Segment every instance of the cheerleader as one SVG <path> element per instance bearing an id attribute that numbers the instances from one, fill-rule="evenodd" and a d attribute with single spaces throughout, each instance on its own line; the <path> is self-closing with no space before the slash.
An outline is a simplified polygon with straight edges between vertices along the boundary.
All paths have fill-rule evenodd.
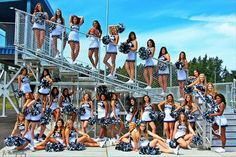
<path id="1" fill-rule="evenodd" d="M 92 70 L 96 70 L 98 62 L 99 57 L 98 56 L 100 44 L 100 40 L 102 33 L 101 27 L 100 23 L 96 20 L 93 21 L 93 26 L 88 32 L 88 34 L 90 38 L 90 42 L 88 55 L 89 59 L 92 64 L 93 65 Z M 93 55 L 94 53 L 95 60 L 93 59 Z"/>
<path id="2" fill-rule="evenodd" d="M 107 130 L 106 126 L 102 124 L 101 119 L 103 119 L 108 118 L 109 106 L 108 102 L 107 102 L 105 94 L 101 94 L 100 98 L 98 95 L 98 104 L 97 102 L 98 106 L 97 104 L 98 108 L 98 120 L 100 124 L 100 125 L 99 139 L 97 140 L 103 140 L 106 136 L 107 138 Z"/>
<path id="3" fill-rule="evenodd" d="M 26 67 L 25 67 L 21 69 L 21 73 L 18 77 L 18 87 L 19 91 L 22 91 L 23 93 L 24 94 L 33 92 L 32 91 L 30 85 L 30 81 L 28 77 L 28 71 Z"/>
<path id="4" fill-rule="evenodd" d="M 136 128 L 136 124 L 135 122 L 131 122 L 129 125 L 129 132 L 125 134 L 121 137 L 119 139 L 116 144 L 119 144 L 121 142 L 127 143 L 131 143 L 133 148 L 133 151 L 138 152 L 139 145 L 138 144 L 138 130 Z"/>
<path id="5" fill-rule="evenodd" d="M 180 147 L 186 149 L 191 149 L 190 144 L 192 141 L 192 139 L 195 134 L 195 133 L 188 121 L 186 117 L 183 113 L 181 113 L 178 119 L 179 120 L 175 122 L 174 132 L 173 135 L 173 139 L 179 144 L 176 149 L 177 149 L 177 154 L 179 154 L 179 150 L 178 148 Z"/>
<path id="6" fill-rule="evenodd" d="M 59 105 L 61 109 L 61 112 L 66 106 L 71 105 L 72 105 L 72 104 L 70 96 L 74 94 L 74 91 L 70 92 L 69 92 L 68 88 L 64 88 L 61 96 L 60 97 L 59 101 Z M 73 111 L 73 112 L 70 113 L 72 121 L 76 121 L 75 120 L 77 116 L 77 113 Z"/>
<path id="7" fill-rule="evenodd" d="M 112 93 L 111 98 L 111 107 L 112 111 L 110 115 L 110 118 L 119 119 L 120 109 L 121 109 L 121 105 L 118 100 L 118 96 L 114 93 Z M 111 141 L 114 142 L 115 142 L 117 138 L 118 140 L 124 128 L 124 124 L 122 120 L 120 118 L 120 125 L 119 127 L 118 134 L 116 134 L 116 139 L 113 137 L 115 137 L 114 134 L 116 124 L 112 124 L 111 127 Z"/>
<path id="8" fill-rule="evenodd" d="M 117 48 L 116 44 L 117 45 L 119 41 L 119 36 L 117 31 L 116 26 L 109 26 L 110 37 L 110 41 L 107 47 L 107 48 L 106 54 L 103 61 L 106 66 L 110 69 L 110 75 L 109 73 L 108 77 L 114 77 L 115 75 L 115 65 L 117 52 Z M 112 65 L 109 64 L 108 61 L 111 57 L 111 61 Z"/>
<path id="9" fill-rule="evenodd" d="M 151 128 L 153 133 L 156 133 L 156 127 L 155 122 L 151 120 L 150 115 L 151 112 L 154 111 L 155 111 L 155 109 L 153 105 L 151 104 L 151 100 L 149 96 L 147 95 L 146 94 L 143 98 L 143 104 L 141 110 L 141 120 L 149 124 Z"/>
<path id="10" fill-rule="evenodd" d="M 170 148 L 166 143 L 165 139 L 164 139 L 156 134 L 155 134 L 152 132 L 148 130 L 146 126 L 147 126 L 145 122 L 142 122 L 138 128 L 137 130 L 138 130 L 137 134 L 139 135 L 135 136 L 139 138 L 139 144 L 137 145 L 144 147 L 144 146 L 148 146 L 149 145 L 151 147 L 155 148 L 159 148 L 161 152 L 165 153 L 169 153 L 172 154 L 176 152 Z M 150 141 L 149 141 L 149 140 L 148 136 L 149 137 L 150 136 L 154 139 Z"/>
<path id="11" fill-rule="evenodd" d="M 129 102 L 130 106 L 128 112 L 126 116 L 126 121 L 130 123 L 131 122 L 136 122 L 138 110 L 136 99 L 133 97 L 130 98 L 130 104 Z"/>
<path id="12" fill-rule="evenodd" d="M 188 79 L 192 81 L 190 82 L 193 82 L 199 77 L 200 73 L 201 72 L 197 69 L 195 69 L 193 73 L 194 73 L 193 76 L 189 76 Z"/>
<path id="13" fill-rule="evenodd" d="M 60 143 L 64 145 L 65 143 L 65 136 L 64 121 L 61 119 L 59 119 L 56 123 L 55 127 L 51 130 L 44 141 L 39 144 L 34 148 L 37 150 L 44 150 L 46 145 L 48 142 L 55 143 Z"/>
<path id="14" fill-rule="evenodd" d="M 86 131 L 88 124 L 88 120 L 89 118 L 94 116 L 93 111 L 94 113 L 94 105 L 91 99 L 91 96 L 87 93 L 86 92 L 83 96 L 83 98 L 80 103 L 80 107 L 84 108 L 85 110 L 85 114 L 80 116 L 80 118 L 82 125 L 82 132 L 86 133 Z"/>
<path id="15" fill-rule="evenodd" d="M 50 98 L 50 103 L 49 107 L 52 111 L 54 117 L 56 121 L 60 118 L 60 114 L 59 101 L 59 91 L 57 87 L 53 87 L 51 91 Z"/>
<path id="16" fill-rule="evenodd" d="M 220 94 L 216 94 L 215 98 L 216 100 L 216 104 L 218 105 L 219 111 L 212 114 L 210 114 L 210 116 L 215 117 L 215 121 L 213 123 L 212 128 L 213 133 L 216 137 L 220 138 L 221 142 L 222 142 L 222 146 L 219 148 L 215 150 L 215 151 L 219 153 L 223 153 L 225 152 L 226 136 L 227 119 L 225 118 L 223 114 L 226 106 L 226 101 L 224 95 Z M 220 126 L 220 130 L 219 132 L 219 128 Z"/>
<path id="17" fill-rule="evenodd" d="M 174 126 L 176 119 L 171 116 L 171 112 L 176 111 L 180 109 L 179 105 L 174 102 L 174 98 L 172 94 L 169 94 L 166 96 L 166 100 L 159 103 L 158 106 L 158 108 L 162 113 L 163 111 L 162 107 L 164 106 L 164 109 L 165 117 L 163 121 L 164 121 L 164 128 L 165 134 L 167 138 L 167 142 L 168 144 L 171 140 L 173 136 Z"/>
<path id="18" fill-rule="evenodd" d="M 189 123 L 194 130 L 195 130 L 195 118 L 190 116 L 193 116 L 196 111 L 198 111 L 198 108 L 195 104 L 192 99 L 192 95 L 188 94 L 186 94 L 185 97 L 185 99 L 182 105 L 181 106 L 182 110 L 183 109 L 186 116 L 189 115 L 188 120 Z"/>
<path id="19" fill-rule="evenodd" d="M 43 95 L 43 103 L 44 101 L 43 107 L 46 108 L 47 100 L 47 95 L 49 95 L 50 91 L 50 86 L 51 86 L 53 82 L 49 73 L 49 70 L 48 69 L 44 69 L 40 78 L 40 88 L 38 92 L 42 95 Z"/>
<path id="20" fill-rule="evenodd" d="M 65 30 L 65 28 L 63 27 L 65 24 L 63 16 L 62 18 L 62 13 L 60 9 L 57 9 L 54 15 L 51 19 L 51 21 L 57 23 L 55 28 L 53 31 L 52 29 L 51 36 L 53 40 L 53 44 L 54 54 L 55 58 L 58 58 L 59 56 L 58 52 L 59 52 L 58 48 L 57 47 L 57 39 L 60 38 Z M 63 44 L 63 48 L 64 48 L 66 43 L 64 38 Z"/>
<path id="21" fill-rule="evenodd" d="M 32 145 L 34 145 L 34 135 L 37 124 L 39 124 L 42 114 L 44 110 L 43 106 L 43 102 L 41 101 L 40 96 L 38 93 L 35 93 L 34 96 L 34 100 L 33 100 L 26 106 L 30 108 L 31 113 L 31 117 L 30 122 L 31 126 L 30 131 L 32 139 Z M 40 140 L 38 141 L 42 140 L 42 136 L 46 128 L 46 125 L 45 127 L 41 126 L 41 129 L 40 134 L 38 139 Z"/>
<path id="22" fill-rule="evenodd" d="M 75 64 L 76 63 L 76 59 L 78 56 L 80 48 L 79 35 L 80 26 L 84 23 L 84 19 L 81 15 L 81 17 L 79 17 L 75 15 L 71 16 L 70 16 L 69 22 L 70 20 L 70 26 L 71 30 L 68 37 L 68 43 L 69 43 L 71 48 L 71 52 L 72 64 Z"/>
<path id="23" fill-rule="evenodd" d="M 27 119 L 30 123 L 31 118 L 30 107 L 29 109 L 28 105 L 33 99 L 32 93 L 26 93 L 25 96 L 25 102 L 22 108 L 22 113 L 24 114 L 26 121 Z"/>
<path id="24" fill-rule="evenodd" d="M 68 119 L 66 123 L 65 136 L 65 144 L 68 148 L 70 143 L 82 143 L 86 146 L 91 147 L 103 147 L 105 143 L 105 141 L 103 142 L 97 143 L 99 142 L 94 141 L 90 136 L 82 131 L 80 131 L 76 128 L 74 128 L 73 123 L 73 122 L 70 118 L 69 121 Z M 78 135 L 81 135 L 79 138 Z"/>
<path id="25" fill-rule="evenodd" d="M 186 56 L 185 52 L 181 51 L 183 52 L 180 52 L 178 62 L 179 63 L 181 64 L 182 62 L 183 67 L 180 68 L 180 70 L 177 66 L 177 78 L 179 86 L 180 96 L 181 96 L 180 100 L 183 100 L 184 96 L 184 89 L 185 81 L 187 80 L 187 76 L 188 62 L 186 58 Z"/>
<path id="26" fill-rule="evenodd" d="M 146 60 L 144 69 L 144 73 L 143 73 L 145 81 L 146 81 L 147 85 L 148 86 L 144 89 L 151 89 L 152 84 L 153 80 L 153 68 L 154 66 L 153 57 L 155 53 L 155 42 L 151 39 L 150 38 L 147 42 L 147 47 L 150 51 L 151 52 L 150 56 Z M 149 73 L 149 79 L 147 74 L 147 73 Z"/>
<path id="27" fill-rule="evenodd" d="M 187 86 L 190 87 L 194 87 L 194 91 L 198 94 L 194 95 L 196 96 L 194 97 L 198 99 L 196 99 L 198 104 L 201 105 L 203 102 L 203 97 L 205 90 L 206 85 L 207 83 L 205 75 L 202 73 L 201 73 L 198 78 L 199 79 L 197 79 L 192 83 L 189 85 Z"/>
<path id="28" fill-rule="evenodd" d="M 207 82 L 205 93 L 205 97 L 206 95 L 209 99 L 214 100 L 215 96 L 216 96 L 217 92 L 213 84 L 214 83 L 209 82 L 208 84 Z"/>
<path id="29" fill-rule="evenodd" d="M 17 115 L 17 120 L 15 124 L 14 129 L 12 131 L 11 136 L 20 136 L 25 138 L 26 139 L 26 143 L 24 145 L 16 147 L 17 150 L 24 150 L 26 146 L 30 143 L 31 143 L 31 135 L 29 129 L 28 130 L 29 123 L 25 118 L 24 114 L 20 112 L 18 116 Z M 18 130 L 20 134 L 17 133 Z"/>
<path id="30" fill-rule="evenodd" d="M 136 56 L 136 52 L 138 48 L 138 43 L 136 39 L 136 34 L 134 32 L 130 32 L 129 35 L 128 40 L 127 38 L 127 43 L 131 43 L 132 45 L 129 52 L 128 53 L 125 65 L 126 70 L 129 76 L 129 81 L 125 82 L 129 84 L 130 84 L 134 83 L 135 69 Z"/>
<path id="31" fill-rule="evenodd" d="M 170 61 L 170 56 L 166 48 L 167 47 L 162 47 L 160 50 L 158 58 L 157 70 L 158 76 L 158 80 L 159 84 L 161 87 L 163 91 L 161 94 L 164 95 L 166 93 L 167 87 L 167 81 L 169 73 L 169 69 L 168 65 Z"/>
<path id="32" fill-rule="evenodd" d="M 36 51 L 39 52 L 41 49 L 43 45 L 45 36 L 45 21 L 48 20 L 48 14 L 45 12 L 44 11 L 42 6 L 41 3 L 37 3 L 34 9 L 34 11 L 32 21 L 33 25 L 33 29 L 35 36 L 37 47 Z"/>

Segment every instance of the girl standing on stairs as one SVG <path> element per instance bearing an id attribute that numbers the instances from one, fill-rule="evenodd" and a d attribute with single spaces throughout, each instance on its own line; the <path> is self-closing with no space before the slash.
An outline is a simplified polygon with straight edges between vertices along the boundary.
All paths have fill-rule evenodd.
<path id="1" fill-rule="evenodd" d="M 83 98 L 80 103 L 80 107 L 84 108 L 85 109 L 85 113 L 82 115 L 80 115 L 80 119 L 82 124 L 81 123 L 82 128 L 82 132 L 86 133 L 86 130 L 88 126 L 88 122 L 89 118 L 94 116 L 94 105 L 91 99 L 91 95 L 87 93 L 86 92 L 83 96 Z"/>
<path id="2" fill-rule="evenodd" d="M 117 51 L 117 45 L 119 41 L 119 36 L 117 31 L 116 26 L 109 26 L 110 40 L 110 41 L 107 47 L 106 54 L 103 61 L 106 66 L 110 69 L 110 75 L 109 73 L 108 77 L 112 77 L 111 78 L 115 76 L 115 66 Z M 111 66 L 108 62 L 108 61 L 111 57 L 111 64 L 112 62 Z"/>
<path id="3" fill-rule="evenodd" d="M 41 49 L 44 43 L 45 35 L 45 21 L 49 20 L 48 19 L 48 14 L 46 12 L 45 13 L 43 8 L 41 4 L 42 3 L 37 3 L 34 9 L 33 17 L 32 18 L 33 26 L 32 28 L 34 32 L 37 46 L 36 52 L 42 51 L 41 50 Z"/>
<path id="4" fill-rule="evenodd" d="M 61 38 L 64 33 L 65 29 L 63 26 L 65 25 L 64 18 L 62 17 L 62 13 L 60 9 L 57 9 L 54 15 L 51 19 L 51 21 L 57 23 L 55 29 L 52 30 L 51 35 L 51 36 L 53 40 L 53 44 L 54 54 L 55 58 L 58 58 L 59 56 L 59 51 L 57 47 L 57 39 Z M 63 49 L 64 49 L 66 42 L 64 37 L 63 45 Z"/>
<path id="5" fill-rule="evenodd" d="M 125 63 L 125 67 L 127 72 L 129 76 L 129 81 L 128 81 L 125 83 L 132 84 L 134 83 L 135 71 L 136 56 L 136 52 L 138 48 L 138 43 L 136 39 L 136 35 L 135 32 L 131 32 L 130 31 L 129 36 L 127 40 L 127 43 L 131 44 L 131 47 L 127 55 L 127 58 Z"/>
<path id="6" fill-rule="evenodd" d="M 60 117 L 60 113 L 59 100 L 59 91 L 57 87 L 53 87 L 50 94 L 49 107 L 52 111 L 53 116 L 54 116 L 56 122 Z"/>
<path id="7" fill-rule="evenodd" d="M 145 81 L 146 81 L 147 85 L 148 86 L 144 89 L 151 89 L 152 84 L 153 80 L 153 70 L 154 64 L 153 59 L 155 52 L 155 42 L 151 39 L 150 38 L 147 42 L 147 47 L 150 51 L 151 53 L 148 59 L 146 60 L 144 69 L 144 73 L 143 73 Z M 148 72 L 149 74 L 149 79 L 148 76 Z"/>
<path id="8" fill-rule="evenodd" d="M 213 130 L 212 130 L 214 135 L 221 139 L 221 143 L 222 141 L 222 146 L 214 151 L 220 153 L 224 153 L 225 151 L 226 138 L 226 134 L 227 120 L 223 115 L 226 105 L 226 101 L 224 95 L 220 94 L 216 94 L 215 99 L 218 106 L 218 112 L 211 114 L 209 115 L 215 117 L 215 121 L 214 121 L 212 126 Z M 219 127 L 221 127 L 220 129 L 220 133 L 219 131 Z"/>
<path id="9" fill-rule="evenodd" d="M 68 43 L 69 43 L 71 48 L 71 52 L 72 64 L 76 64 L 77 60 L 76 60 L 79 54 L 80 49 L 80 45 L 79 36 L 80 26 L 84 23 L 84 19 L 83 16 L 77 17 L 79 16 L 74 15 L 72 17 L 71 15 L 69 20 L 70 22 L 70 26 L 71 30 L 68 37 Z"/>
<path id="10" fill-rule="evenodd" d="M 30 85 L 30 81 L 28 77 L 28 71 L 26 67 L 25 67 L 21 69 L 21 73 L 18 77 L 18 88 L 19 92 L 22 91 L 23 93 L 24 94 L 33 92 L 32 91 Z"/>
<path id="11" fill-rule="evenodd" d="M 90 38 L 90 42 L 88 55 L 89 59 L 92 64 L 93 68 L 91 69 L 96 70 L 99 59 L 99 51 L 100 43 L 100 39 L 102 35 L 102 32 L 100 23 L 96 20 L 93 21 L 93 26 L 88 32 L 88 34 Z M 95 60 L 93 59 L 93 55 L 94 53 Z"/>

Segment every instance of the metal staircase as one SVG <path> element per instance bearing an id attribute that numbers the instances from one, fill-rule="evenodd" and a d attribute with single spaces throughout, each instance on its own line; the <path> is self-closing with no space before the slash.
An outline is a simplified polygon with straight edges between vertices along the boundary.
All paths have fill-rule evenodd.
<path id="1" fill-rule="evenodd" d="M 140 81 L 136 80 L 134 84 L 126 84 L 123 80 L 128 79 L 125 75 L 117 74 L 119 79 L 115 78 L 110 78 L 106 77 L 104 70 L 98 69 L 98 71 L 94 71 L 90 70 L 89 65 L 83 62 L 79 61 L 76 65 L 71 64 L 64 58 L 63 53 L 63 49 L 61 49 L 61 57 L 57 59 L 53 57 L 53 48 L 51 39 L 48 31 L 46 33 L 44 44 L 42 52 L 38 53 L 36 51 L 36 43 L 33 30 L 32 32 L 32 22 L 31 24 L 32 15 L 22 11 L 16 9 L 15 33 L 15 47 L 16 51 L 15 56 L 15 64 L 19 65 L 26 64 L 29 62 L 39 64 L 44 67 L 46 62 L 50 67 L 58 68 L 60 72 L 65 72 L 65 69 L 68 73 L 72 73 L 78 76 L 82 74 L 88 76 L 86 77 L 92 78 L 96 81 L 98 85 L 102 83 L 102 84 L 106 84 L 110 86 L 112 90 L 125 90 L 125 91 L 142 95 L 148 94 L 150 96 L 156 101 L 164 100 L 162 99 L 164 98 L 151 90 L 146 90 L 142 87 L 146 86 L 146 84 Z M 48 30 L 48 25 L 46 23 L 46 30 Z M 47 22 L 48 23 L 52 22 Z"/>

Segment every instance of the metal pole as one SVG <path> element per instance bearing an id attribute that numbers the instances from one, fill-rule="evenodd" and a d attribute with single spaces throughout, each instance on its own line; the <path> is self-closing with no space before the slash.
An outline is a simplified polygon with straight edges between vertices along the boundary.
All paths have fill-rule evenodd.
<path id="1" fill-rule="evenodd" d="M 106 0 L 106 35 L 108 35 L 108 20 L 109 16 L 108 18 L 109 14 L 109 0 Z M 106 66 L 105 64 L 104 75 L 104 84 L 106 80 Z M 105 47 L 105 53 L 107 49 L 107 44 Z"/>
<path id="2" fill-rule="evenodd" d="M 7 72 L 8 71 L 4 70 L 4 82 L 2 92 L 3 90 L 3 96 L 2 109 L 2 113 L 1 117 L 7 117 L 6 114 L 6 95 L 5 90 L 6 86 L 5 88 L 6 84 L 7 80 L 6 81 L 7 77 Z M 6 69 L 5 67 L 4 69 Z"/>

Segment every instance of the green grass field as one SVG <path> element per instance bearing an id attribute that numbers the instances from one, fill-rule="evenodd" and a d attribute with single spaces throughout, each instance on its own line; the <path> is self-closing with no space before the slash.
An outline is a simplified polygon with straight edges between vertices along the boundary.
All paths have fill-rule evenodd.
<path id="1" fill-rule="evenodd" d="M 8 100 L 7 98 L 6 101 L 6 110 L 13 110 L 14 108 L 13 107 Z M 3 97 L 0 97 L 0 110 L 2 110 L 2 105 Z M 13 95 L 12 97 L 11 95 L 11 98 L 14 104 L 16 105 L 16 100 Z"/>

